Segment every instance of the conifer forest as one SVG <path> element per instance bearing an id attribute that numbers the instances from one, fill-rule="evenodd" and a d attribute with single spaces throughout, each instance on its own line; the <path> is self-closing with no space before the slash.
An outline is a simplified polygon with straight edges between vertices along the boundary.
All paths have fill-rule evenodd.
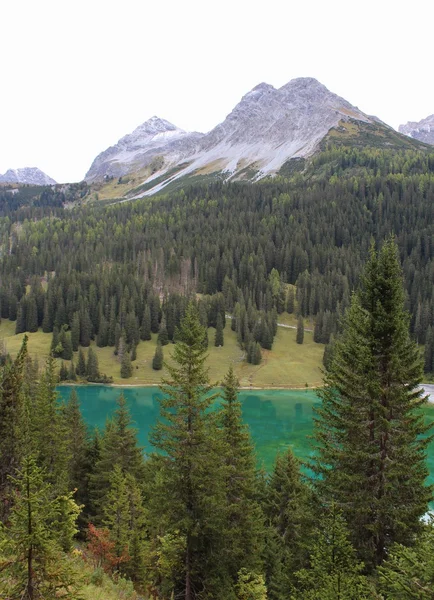
<path id="1" fill-rule="evenodd" d="M 44 365 L 29 356 L 27 334 L 16 357 L 0 348 L 0 598 L 7 600 L 102 599 L 155 600 L 434 600 L 434 530 L 429 511 L 434 492 L 428 484 L 427 448 L 432 436 L 419 410 L 426 400 L 419 384 L 434 377 L 434 153 L 425 151 L 330 146 L 308 161 L 257 183 L 198 181 L 158 196 L 116 203 L 89 201 L 88 184 L 73 184 L 67 189 L 23 187 L 17 194 L 0 193 L 0 318 L 13 323 L 17 335 L 41 331 L 52 336 L 50 355 Z M 279 317 L 285 310 L 297 319 L 297 341 L 303 349 L 303 318 L 314 322 L 313 341 L 325 344 L 323 377 L 309 460 L 302 465 L 288 446 L 277 455 L 272 472 L 258 469 L 254 448 L 238 396 L 239 382 L 230 363 L 217 389 L 207 373 L 208 345 L 223 346 L 225 328 L 233 329 L 245 361 L 258 365 L 262 351 L 272 349 Z M 143 453 L 125 398 L 120 392 L 116 409 L 102 430 L 88 428 L 81 414 L 79 399 L 73 387 L 68 401 L 60 402 L 56 390 L 59 380 L 110 383 L 110 377 L 98 369 L 98 348 L 110 347 L 119 358 L 122 377 L 130 378 L 139 342 L 159 336 L 151 368 L 161 370 L 169 354 L 159 418 L 150 435 L 153 452 Z M 75 351 L 79 358 L 59 370 L 57 358 L 70 362 Z M 208 339 L 207 327 L 215 327 L 215 339 Z M 220 408 L 210 410 L 218 395 Z"/>

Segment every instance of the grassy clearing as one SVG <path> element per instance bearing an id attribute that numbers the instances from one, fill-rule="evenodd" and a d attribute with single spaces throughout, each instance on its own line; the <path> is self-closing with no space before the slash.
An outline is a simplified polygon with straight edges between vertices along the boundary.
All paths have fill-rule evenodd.
<path id="1" fill-rule="evenodd" d="M 279 327 L 271 352 L 263 350 L 263 359 L 261 365 L 249 365 L 243 359 L 243 353 L 237 343 L 235 333 L 231 331 L 228 320 L 224 333 L 224 347 L 214 347 L 215 330 L 211 327 L 208 331 L 209 344 L 207 365 L 211 382 L 216 384 L 221 382 L 231 363 L 242 387 L 284 387 L 293 388 L 318 386 L 321 382 L 321 369 L 324 346 L 313 342 L 312 333 L 306 331 L 303 345 L 296 344 L 296 330 Z M 120 364 L 111 347 L 99 348 L 92 342 L 92 347 L 96 350 L 99 362 L 100 372 L 113 377 L 114 384 L 131 385 L 142 385 L 159 384 L 162 378 L 168 375 L 167 370 L 157 371 L 152 370 L 152 360 L 155 352 L 157 335 L 153 335 L 153 340 L 140 343 L 137 349 L 137 359 L 133 364 L 134 370 L 131 378 L 123 380 L 120 376 Z M 28 346 L 30 355 L 42 363 L 48 355 L 51 342 L 51 335 L 40 332 L 28 334 L 29 340 Z M 21 346 L 23 334 L 15 335 L 15 323 L 3 319 L 0 325 L 0 339 L 3 339 L 7 350 L 14 357 Z M 285 313 L 279 316 L 279 322 L 292 325 L 296 324 L 295 318 Z M 163 348 L 165 360 L 169 362 L 173 345 L 169 344 Z M 74 360 L 76 365 L 78 353 L 75 353 Z"/>

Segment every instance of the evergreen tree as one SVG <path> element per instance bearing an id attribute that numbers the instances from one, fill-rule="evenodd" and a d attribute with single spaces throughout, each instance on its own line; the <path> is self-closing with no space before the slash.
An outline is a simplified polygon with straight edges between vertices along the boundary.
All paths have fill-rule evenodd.
<path id="1" fill-rule="evenodd" d="M 140 329 L 140 339 L 146 341 L 151 340 L 151 314 L 150 309 L 148 304 L 146 304 L 144 310 L 141 328 Z"/>
<path id="2" fill-rule="evenodd" d="M 356 557 L 355 551 L 349 540 L 349 534 L 344 519 L 333 504 L 329 511 L 321 520 L 321 527 L 317 531 L 312 547 L 310 561 L 311 565 L 310 569 L 303 569 L 296 573 L 299 583 L 300 596 L 305 600 L 372 600 L 374 596 L 373 590 L 366 579 L 362 574 L 363 564 Z"/>
<path id="3" fill-rule="evenodd" d="M 26 305 L 24 297 L 18 304 L 15 330 L 15 334 L 22 333 L 26 331 Z"/>
<path id="4" fill-rule="evenodd" d="M 78 351 L 79 347 L 80 337 L 80 320 L 79 313 L 75 312 L 72 319 L 71 328 L 71 338 L 72 348 L 74 352 Z"/>
<path id="5" fill-rule="evenodd" d="M 62 353 L 61 357 L 65 360 L 71 360 L 73 357 L 73 350 L 71 337 L 71 333 L 66 331 L 62 328 L 62 333 L 61 342 L 63 350 Z"/>
<path id="6" fill-rule="evenodd" d="M 53 496 L 53 491 L 45 480 L 43 471 L 36 465 L 35 459 L 31 456 L 26 456 L 23 460 L 23 465 L 16 477 L 11 478 L 14 490 L 11 499 L 12 510 L 7 526 L 0 528 L 0 545 L 2 552 L 0 559 L 0 571 L 3 576 L 0 580 L 0 595 L 5 598 L 24 598 L 28 600 L 44 599 L 60 597 L 73 600 L 78 597 L 79 592 L 78 575 L 74 570 L 71 560 L 62 553 L 62 549 L 66 546 L 70 548 L 71 541 L 76 532 L 74 525 L 79 509 L 70 496 L 59 497 Z"/>
<path id="7" fill-rule="evenodd" d="M 86 368 L 86 372 L 88 381 L 93 382 L 100 380 L 101 375 L 100 375 L 97 355 L 96 354 L 92 347 L 89 347 Z"/>
<path id="8" fill-rule="evenodd" d="M 68 379 L 68 370 L 64 362 L 62 360 L 59 372 L 59 380 L 60 382 L 65 381 Z"/>
<path id="9" fill-rule="evenodd" d="M 222 384 L 223 390 L 223 399 L 220 416 L 224 446 L 225 488 L 226 492 L 225 507 L 225 523 L 223 532 L 226 563 L 225 567 L 235 585 L 239 570 L 245 568 L 250 571 L 261 571 L 261 554 L 264 530 L 263 523 L 263 515 L 256 497 L 256 480 L 254 451 L 247 425 L 243 424 L 242 417 L 241 403 L 238 398 L 238 382 L 231 366 Z"/>
<path id="10" fill-rule="evenodd" d="M 434 587 L 434 528 L 432 521 L 425 525 L 423 530 L 416 540 L 415 545 L 411 548 L 398 544 L 392 546 L 386 560 L 379 569 L 379 587 L 385 598 L 393 598 L 393 600 L 432 600 Z"/>
<path id="11" fill-rule="evenodd" d="M 86 362 L 84 353 L 82 349 L 80 348 L 78 356 L 78 361 L 76 370 L 76 374 L 81 377 L 85 377 L 86 375 Z"/>
<path id="12" fill-rule="evenodd" d="M 163 318 L 158 335 L 157 342 L 162 346 L 169 344 L 169 339 L 167 330 L 166 326 L 165 321 Z"/>
<path id="13" fill-rule="evenodd" d="M 220 311 L 217 315 L 216 322 L 216 328 L 215 335 L 214 344 L 216 347 L 223 346 L 224 344 L 223 322 L 223 320 Z"/>
<path id="14" fill-rule="evenodd" d="M 76 376 L 76 371 L 75 366 L 73 360 L 71 360 L 70 363 L 68 373 L 68 380 L 72 381 L 76 381 L 77 377 Z"/>
<path id="15" fill-rule="evenodd" d="M 106 347 L 108 344 L 108 338 L 109 326 L 107 321 L 103 313 L 101 313 L 99 321 L 97 340 L 97 347 Z"/>
<path id="16" fill-rule="evenodd" d="M 30 294 L 27 298 L 26 315 L 26 331 L 33 332 L 38 332 L 38 313 L 36 299 L 34 294 Z"/>
<path id="17" fill-rule="evenodd" d="M 53 329 L 53 333 L 51 343 L 50 352 L 52 356 L 57 357 L 61 356 L 62 352 L 63 352 L 63 348 L 60 342 L 59 331 L 56 325 Z"/>
<path id="18" fill-rule="evenodd" d="M 69 480 L 68 483 L 68 489 L 77 489 L 76 499 L 79 504 L 83 503 L 85 499 L 84 492 L 86 477 L 86 455 L 88 443 L 88 437 L 87 428 L 82 416 L 80 408 L 80 401 L 74 388 L 72 390 L 68 399 L 62 408 L 62 414 L 64 422 L 65 434 L 67 444 L 68 456 L 68 464 L 67 471 Z"/>
<path id="19" fill-rule="evenodd" d="M 205 590 L 208 595 L 228 597 L 225 593 L 227 581 L 218 566 L 220 561 L 216 552 L 221 546 L 221 536 L 224 500 L 224 488 L 222 484 L 222 468 L 218 453 L 219 442 L 215 415 L 207 410 L 215 397 L 208 395 L 211 388 L 204 365 L 206 357 L 203 342 L 205 331 L 199 320 L 196 308 L 190 303 L 177 333 L 175 347 L 172 357 L 174 364 L 168 365 L 170 380 L 164 380 L 162 387 L 164 396 L 160 401 L 160 419 L 151 434 L 151 444 L 163 454 L 154 455 L 153 461 L 157 463 L 158 470 L 151 489 L 150 520 L 154 527 L 155 540 L 161 544 L 165 541 L 159 538 L 159 523 L 164 524 L 165 534 L 172 540 L 170 546 L 174 544 L 179 548 L 176 553 L 178 557 L 176 571 L 162 582 L 160 574 L 154 578 L 159 587 L 171 588 L 175 596 L 180 595 L 187 600 L 195 599 Z"/>
<path id="20" fill-rule="evenodd" d="M 294 590 L 294 573 L 306 565 L 307 561 L 307 550 L 313 522 L 313 516 L 310 507 L 310 491 L 302 481 L 300 472 L 299 463 L 289 448 L 284 455 L 278 455 L 266 491 L 264 503 L 264 510 L 267 526 L 267 541 L 265 552 L 266 581 L 270 600 L 279 600 L 283 598 L 289 598 Z"/>
<path id="21" fill-rule="evenodd" d="M 143 475 L 143 457 L 142 450 L 137 443 L 137 431 L 132 428 L 132 422 L 125 398 L 122 393 L 117 400 L 117 408 L 114 413 L 112 420 L 107 422 L 100 446 L 93 474 L 90 481 L 91 493 L 91 501 L 97 512 L 97 520 L 101 520 L 105 496 L 109 488 L 111 474 L 115 465 L 119 465 L 123 473 L 130 474 L 140 481 Z"/>
<path id="22" fill-rule="evenodd" d="M 155 352 L 152 363 L 152 368 L 155 370 L 161 370 L 163 367 L 164 358 L 163 355 L 163 350 L 161 344 L 158 343 Z"/>
<path id="23" fill-rule="evenodd" d="M 286 311 L 290 314 L 294 313 L 295 305 L 295 298 L 294 287 L 290 286 L 287 294 L 286 305 Z"/>
<path id="24" fill-rule="evenodd" d="M 124 351 L 123 353 L 120 371 L 120 376 L 123 378 L 129 378 L 132 376 L 133 368 L 130 355 L 128 351 Z"/>
<path id="25" fill-rule="evenodd" d="M 433 327 L 429 326 L 426 334 L 426 338 L 424 354 L 424 373 L 434 373 L 434 331 Z"/>
<path id="26" fill-rule="evenodd" d="M 238 572 L 238 581 L 236 587 L 236 600 L 267 600 L 267 591 L 263 576 L 259 574 L 248 572 L 248 570 L 244 568 Z"/>
<path id="27" fill-rule="evenodd" d="M 314 481 L 318 491 L 328 501 L 335 499 L 344 511 L 354 543 L 368 568 L 381 564 L 391 544 L 396 542 L 410 545 L 422 526 L 420 519 L 427 509 L 427 504 L 431 497 L 431 489 L 425 486 L 427 471 L 425 460 L 429 438 L 422 439 L 420 435 L 427 431 L 419 408 L 424 401 L 419 385 L 422 377 L 422 364 L 417 346 L 410 339 L 408 331 L 409 318 L 404 309 L 404 297 L 397 251 L 392 239 L 388 239 L 378 254 L 372 251 L 364 273 L 361 290 L 354 295 L 343 325 L 343 335 L 336 341 L 330 370 L 325 377 L 325 389 L 321 392 L 322 404 L 315 419 L 316 462 L 311 465 L 319 478 Z"/>
<path id="28" fill-rule="evenodd" d="M 67 470 L 68 454 L 67 441 L 65 437 L 64 422 L 60 410 L 56 388 L 58 381 L 56 364 L 54 358 L 48 357 L 45 369 L 37 388 L 36 397 L 27 401 L 31 403 L 28 407 L 31 431 L 31 441 L 37 460 L 38 465 L 45 470 L 46 481 L 53 486 L 54 493 L 63 494 L 68 490 L 68 474 Z"/>
<path id="29" fill-rule="evenodd" d="M 304 326 L 303 317 L 300 315 L 298 318 L 297 324 L 296 343 L 299 344 L 303 344 L 304 340 Z"/>
<path id="30" fill-rule="evenodd" d="M 23 450 L 23 445 L 26 433 L 25 397 L 23 391 L 23 385 L 24 369 L 27 356 L 27 336 L 24 336 L 21 348 L 15 360 L 11 363 L 7 363 L 0 371 L 1 382 L 0 389 L 0 519 L 6 518 L 8 510 L 8 504 L 4 499 L 9 490 L 10 484 L 9 476 L 13 475 L 20 464 Z"/>
<path id="31" fill-rule="evenodd" d="M 103 513 L 104 515 L 103 524 L 107 526 L 110 532 L 110 538 L 114 544 L 113 553 L 115 558 L 114 565 L 115 570 L 119 571 L 123 570 L 123 564 L 129 560 L 128 545 L 130 534 L 130 529 L 129 525 L 130 519 L 126 477 L 118 463 L 116 464 L 110 477 L 109 484 L 109 489 L 103 507 Z"/>

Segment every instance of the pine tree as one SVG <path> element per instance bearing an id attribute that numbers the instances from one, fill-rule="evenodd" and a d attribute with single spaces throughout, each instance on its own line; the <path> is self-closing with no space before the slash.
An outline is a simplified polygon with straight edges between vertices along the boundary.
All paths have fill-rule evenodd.
<path id="1" fill-rule="evenodd" d="M 63 548 L 70 545 L 73 536 L 76 532 L 74 524 L 79 511 L 70 494 L 62 497 L 53 496 L 53 491 L 45 479 L 43 470 L 37 466 L 34 456 L 26 456 L 23 460 L 23 464 L 16 477 L 11 478 L 13 489 L 11 500 L 12 510 L 7 526 L 0 529 L 0 545 L 2 549 L 0 564 L 3 582 L 0 579 L 0 596 L 7 598 L 23 598 L 30 600 L 60 597 L 73 600 L 79 596 L 78 574 L 74 570 L 71 560 L 61 553 Z"/>
<path id="2" fill-rule="evenodd" d="M 30 294 L 27 298 L 26 315 L 26 331 L 33 332 L 38 332 L 38 315 L 36 299 L 34 294 Z"/>
<path id="3" fill-rule="evenodd" d="M 224 344 L 223 322 L 223 320 L 220 313 L 217 314 L 216 324 L 216 328 L 215 335 L 214 344 L 216 347 L 223 346 Z"/>
<path id="4" fill-rule="evenodd" d="M 159 523 L 163 523 L 166 534 L 179 549 L 176 569 L 169 581 L 162 581 L 158 587 L 167 585 L 173 588 L 175 596 L 180 594 L 187 600 L 191 600 L 199 595 L 202 589 L 206 589 L 208 594 L 226 597 L 223 587 L 227 582 L 217 567 L 219 559 L 215 552 L 220 547 L 224 500 L 224 488 L 222 484 L 222 465 L 217 453 L 219 445 L 215 414 L 207 410 L 215 397 L 208 395 L 211 389 L 204 365 L 206 358 L 203 343 L 205 331 L 199 320 L 197 309 L 190 303 L 177 333 L 175 346 L 172 357 L 173 364 L 168 365 L 170 380 L 163 380 L 162 390 L 165 396 L 160 400 L 160 419 L 151 434 L 151 444 L 164 454 L 154 455 L 153 461 L 159 466 L 151 491 L 150 520 L 153 525 L 157 542 L 159 533 Z M 160 538 L 160 545 L 165 541 Z"/>
<path id="5" fill-rule="evenodd" d="M 128 545 L 130 534 L 130 529 L 129 525 L 130 519 L 126 477 L 118 463 L 116 464 L 110 477 L 109 484 L 109 489 L 104 501 L 103 510 L 104 517 L 103 524 L 108 527 L 110 534 L 110 538 L 114 544 L 113 551 L 115 558 L 115 562 L 114 567 L 116 571 L 123 571 L 123 564 L 129 560 Z"/>
<path id="6" fill-rule="evenodd" d="M 267 600 L 267 588 L 266 588 L 263 576 L 257 573 L 252 573 L 243 567 L 238 574 L 238 581 L 236 587 L 236 600 Z"/>
<path id="7" fill-rule="evenodd" d="M 157 342 L 163 346 L 169 344 L 169 339 L 165 321 L 165 319 L 163 319 L 161 323 L 160 329 L 158 335 Z"/>
<path id="8" fill-rule="evenodd" d="M 297 324 L 296 343 L 299 344 L 303 344 L 304 340 L 304 326 L 303 317 L 300 315 L 298 319 Z"/>
<path id="9" fill-rule="evenodd" d="M 426 336 L 426 340 L 424 354 L 424 373 L 434 373 L 434 331 L 433 327 L 429 326 Z"/>
<path id="10" fill-rule="evenodd" d="M 68 475 L 67 471 L 68 453 L 67 442 L 65 436 L 64 422 L 60 410 L 56 388 L 58 381 L 56 364 L 54 358 L 48 357 L 45 369 L 37 388 L 36 397 L 28 399 L 28 410 L 30 419 L 31 441 L 38 465 L 45 470 L 46 481 L 53 486 L 54 491 L 58 494 L 65 493 L 68 489 Z"/>
<path id="11" fill-rule="evenodd" d="M 148 304 L 146 304 L 144 310 L 141 328 L 140 329 L 140 338 L 145 341 L 151 340 L 151 314 L 150 309 Z"/>
<path id="12" fill-rule="evenodd" d="M 68 373 L 68 380 L 71 381 L 76 381 L 77 377 L 76 376 L 76 369 L 73 360 L 71 360 L 70 363 Z"/>
<path id="13" fill-rule="evenodd" d="M 79 347 L 80 335 L 80 320 L 79 313 L 75 312 L 73 316 L 72 322 L 71 325 L 71 339 L 72 347 L 74 352 L 78 351 Z"/>
<path id="14" fill-rule="evenodd" d="M 366 578 L 362 574 L 364 565 L 357 559 L 355 551 L 349 539 L 349 533 L 344 519 L 333 503 L 329 511 L 321 518 L 321 528 L 317 530 L 312 546 L 310 561 L 311 565 L 310 569 L 304 569 L 296 572 L 300 596 L 305 600 L 371 600 L 375 597 L 373 591 Z"/>
<path id="15" fill-rule="evenodd" d="M 76 370 L 76 374 L 80 377 L 85 377 L 86 375 L 86 362 L 84 353 L 82 349 L 80 348 L 78 356 L 78 361 Z"/>
<path id="16" fill-rule="evenodd" d="M 10 484 L 9 476 L 13 475 L 20 464 L 23 450 L 23 444 L 26 433 L 25 428 L 26 424 L 25 401 L 23 390 L 23 376 L 27 353 L 27 336 L 24 336 L 21 348 L 15 360 L 11 363 L 6 364 L 0 371 L 1 382 L 0 389 L 0 519 L 4 518 L 8 511 L 8 504 L 3 500 L 9 490 Z"/>
<path id="17" fill-rule="evenodd" d="M 294 287 L 290 286 L 287 294 L 286 305 L 286 311 L 290 314 L 294 313 L 295 305 L 295 298 Z"/>
<path id="18" fill-rule="evenodd" d="M 99 370 L 98 359 L 96 353 L 91 346 L 89 347 L 86 367 L 87 380 L 90 382 L 96 382 L 100 380 L 101 376 Z"/>
<path id="19" fill-rule="evenodd" d="M 417 346 L 410 339 L 408 331 L 409 319 L 405 311 L 401 274 L 396 247 L 390 238 L 377 255 L 372 249 L 364 274 L 360 291 L 354 295 L 343 325 L 343 334 L 336 341 L 330 370 L 325 377 L 325 387 L 321 393 L 322 405 L 315 418 L 316 460 L 311 467 L 319 477 L 314 483 L 326 502 L 334 499 L 343 510 L 355 545 L 368 568 L 381 564 L 391 544 L 395 542 L 410 544 L 421 527 L 421 518 L 432 495 L 430 488 L 425 486 L 427 467 L 425 461 L 428 438 L 422 440 L 421 436 L 426 430 L 419 408 L 424 401 L 419 385 L 422 377 L 422 364 Z"/>
<path id="20" fill-rule="evenodd" d="M 65 436 L 67 444 L 68 458 L 68 464 L 67 468 L 68 478 L 68 489 L 77 489 L 76 501 L 80 504 L 84 503 L 84 492 L 86 476 L 86 455 L 88 443 L 88 436 L 87 427 L 83 419 L 80 408 L 80 401 L 74 388 L 72 390 L 68 399 L 62 408 L 62 415 L 64 422 Z"/>
<path id="21" fill-rule="evenodd" d="M 307 548 L 312 527 L 313 517 L 310 508 L 310 493 L 308 487 L 302 482 L 299 463 L 289 448 L 285 454 L 277 456 L 274 468 L 269 480 L 264 501 L 264 510 L 267 526 L 267 542 L 265 552 L 265 568 L 267 585 L 270 600 L 279 600 L 283 598 L 289 598 L 294 589 L 294 572 L 302 568 L 307 563 Z"/>
<path id="22" fill-rule="evenodd" d="M 432 521 L 425 525 L 423 530 L 415 542 L 414 547 L 409 548 L 399 544 L 392 546 L 386 560 L 379 569 L 379 588 L 386 598 L 393 598 L 393 600 L 432 600 L 433 596 L 434 582 L 434 529 Z"/>
<path id="23" fill-rule="evenodd" d="M 65 381 L 68 379 L 68 370 L 64 362 L 62 360 L 59 372 L 59 380 L 60 382 Z"/>
<path id="24" fill-rule="evenodd" d="M 133 368 L 130 355 L 128 351 L 124 351 L 123 353 L 120 371 L 120 376 L 123 378 L 129 378 L 132 376 Z"/>
<path id="25" fill-rule="evenodd" d="M 98 512 L 97 517 L 101 518 L 101 508 L 104 504 L 104 498 L 108 491 L 111 474 L 115 465 L 119 465 L 123 473 L 130 474 L 140 481 L 143 476 L 143 457 L 142 450 L 137 443 L 137 432 L 132 426 L 132 422 L 125 398 L 122 393 L 117 400 L 117 408 L 114 413 L 112 420 L 107 422 L 101 443 L 99 454 L 90 483 L 91 491 L 91 501 Z"/>
<path id="26" fill-rule="evenodd" d="M 71 333 L 66 331 L 63 328 L 63 334 L 61 339 L 61 343 L 63 348 L 62 355 L 61 357 L 65 360 L 71 360 L 73 357 L 73 349 L 72 344 Z"/>
<path id="27" fill-rule="evenodd" d="M 161 344 L 157 344 L 157 345 L 153 359 L 152 364 L 152 368 L 155 370 L 161 370 L 163 367 L 164 358 L 163 354 L 163 350 Z"/>
<path id="28" fill-rule="evenodd" d="M 223 400 L 219 417 L 221 424 L 224 446 L 223 456 L 225 471 L 225 488 L 226 492 L 225 507 L 225 523 L 223 531 L 226 565 L 220 565 L 226 568 L 235 585 L 239 570 L 245 568 L 250 571 L 261 571 L 261 554 L 264 530 L 263 523 L 264 518 L 256 497 L 256 485 L 255 456 L 248 428 L 242 421 L 242 414 L 241 403 L 238 398 L 238 382 L 231 366 L 222 384 L 223 390 Z"/>

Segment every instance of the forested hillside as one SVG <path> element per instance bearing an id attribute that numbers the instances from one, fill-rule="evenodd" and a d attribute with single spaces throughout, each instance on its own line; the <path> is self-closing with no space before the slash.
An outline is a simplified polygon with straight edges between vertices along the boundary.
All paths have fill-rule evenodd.
<path id="1" fill-rule="evenodd" d="M 60 405 L 55 394 L 56 376 L 52 357 L 39 377 L 27 353 L 26 338 L 16 359 L 0 367 L 0 596 L 13 600 L 95 599 L 154 600 L 387 600 L 432 598 L 433 525 L 423 519 L 432 498 L 432 488 L 424 484 L 427 474 L 426 449 L 430 439 L 419 408 L 424 401 L 420 387 L 423 365 L 415 342 L 410 340 L 397 249 L 390 236 L 378 254 L 372 247 L 359 290 L 352 297 L 325 381 L 321 405 L 316 412 L 316 426 L 309 466 L 314 477 L 301 476 L 299 464 L 289 448 L 282 450 L 271 473 L 257 472 L 248 427 L 243 424 L 236 377 L 229 366 L 220 394 L 212 394 L 207 372 L 205 335 L 196 302 L 188 302 L 178 330 L 168 377 L 163 383 L 159 419 L 149 435 L 154 450 L 146 457 L 137 442 L 126 400 L 120 395 L 115 412 L 102 431 L 87 431 L 74 388 L 67 402 Z M 217 410 L 209 410 L 217 395 L 221 398 Z"/>
<path id="2" fill-rule="evenodd" d="M 277 315 L 285 309 L 316 318 L 315 340 L 327 344 L 356 284 L 372 239 L 378 244 L 391 233 L 396 236 L 404 272 L 407 307 L 412 315 L 411 332 L 419 343 L 426 344 L 426 372 L 433 371 L 434 279 L 434 155 L 422 152 L 330 147 L 289 178 L 279 177 L 255 184 L 200 184 L 165 196 L 105 206 L 89 204 L 71 209 L 34 206 L 13 211 L 0 221 L 2 247 L 0 304 L 1 318 L 16 321 L 16 332 L 42 330 L 70 336 L 74 351 L 96 339 L 98 346 L 126 347 L 132 355 L 139 339 L 149 339 L 150 333 L 165 329 L 171 341 L 190 294 L 203 294 L 202 324 L 216 327 L 218 314 L 233 313 L 232 326 L 249 361 L 255 360 L 259 346 L 270 348 L 275 334 Z"/>

